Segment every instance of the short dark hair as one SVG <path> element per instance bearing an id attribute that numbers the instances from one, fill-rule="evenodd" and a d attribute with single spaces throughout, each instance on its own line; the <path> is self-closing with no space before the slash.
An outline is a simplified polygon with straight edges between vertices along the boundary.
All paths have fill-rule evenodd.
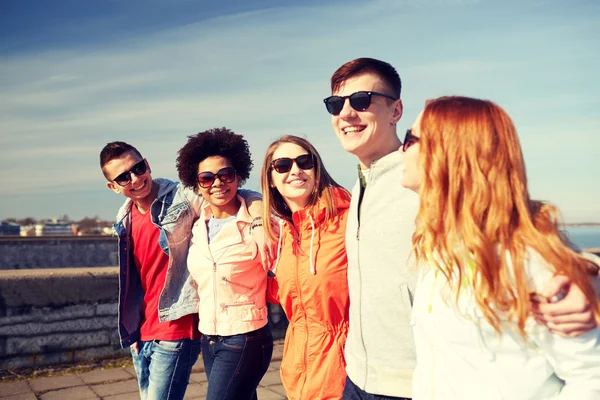
<path id="1" fill-rule="evenodd" d="M 399 99 L 401 94 L 401 80 L 397 71 L 392 65 L 386 62 L 371 58 L 358 58 L 344 64 L 335 71 L 331 78 L 331 89 L 332 93 L 338 91 L 345 82 L 350 79 L 365 74 L 370 73 L 376 75 L 385 82 L 389 90 L 393 93 L 387 93 Z"/>
<path id="2" fill-rule="evenodd" d="M 138 156 L 141 160 L 143 157 L 139 151 L 133 146 L 125 142 L 119 141 L 115 141 L 107 144 L 103 148 L 100 153 L 100 166 L 103 173 L 106 179 L 109 180 L 111 179 L 106 175 L 105 168 L 106 164 L 114 159 L 121 157 L 124 153 L 131 152 Z"/>
<path id="3" fill-rule="evenodd" d="M 242 135 L 237 134 L 226 128 L 218 128 L 210 129 L 188 137 L 188 141 L 178 152 L 176 167 L 178 172 L 179 178 L 184 186 L 197 189 L 197 168 L 199 163 L 209 157 L 216 156 L 220 156 L 229 160 L 236 171 L 237 176 L 241 178 L 242 185 L 249 177 L 253 164 L 248 144 Z"/>

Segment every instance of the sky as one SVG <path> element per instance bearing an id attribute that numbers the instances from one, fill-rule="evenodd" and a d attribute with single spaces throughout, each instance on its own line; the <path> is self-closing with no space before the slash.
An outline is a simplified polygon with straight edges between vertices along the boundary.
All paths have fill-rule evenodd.
<path id="1" fill-rule="evenodd" d="M 401 75 L 404 114 L 397 128 L 401 139 L 428 99 L 444 95 L 464 95 L 489 99 L 503 107 L 515 122 L 524 152 L 532 197 L 557 204 L 566 222 L 600 222 L 600 50 L 600 2 L 593 0 L 294 0 L 232 0 L 226 1 L 171 0 L 1 0 L 0 11 L 0 218 L 49 218 L 67 215 L 73 219 L 96 216 L 112 221 L 124 199 L 107 188 L 99 167 L 99 152 L 108 141 L 122 140 L 135 145 L 150 162 L 153 176 L 177 179 L 175 159 L 187 136 L 215 127 L 226 127 L 245 136 L 253 153 L 254 169 L 245 187 L 257 190 L 260 167 L 268 144 L 283 134 L 303 135 L 317 147 L 331 176 L 348 189 L 355 184 L 357 159 L 344 151 L 334 133 L 322 99 L 330 95 L 329 78 L 341 64 L 358 57 L 374 57 L 391 63 Z"/>

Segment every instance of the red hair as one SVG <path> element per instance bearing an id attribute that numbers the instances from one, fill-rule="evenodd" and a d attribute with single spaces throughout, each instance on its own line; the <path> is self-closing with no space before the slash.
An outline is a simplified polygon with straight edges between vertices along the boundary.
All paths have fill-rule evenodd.
<path id="1" fill-rule="evenodd" d="M 443 97 L 427 103 L 420 124 L 420 162 L 425 174 L 420 188 L 421 200 L 413 242 L 416 259 L 431 264 L 442 272 L 448 282 L 468 282 L 474 291 L 477 304 L 487 321 L 500 333 L 500 316 L 507 316 L 510 323 L 524 336 L 525 322 L 530 313 L 530 291 L 525 270 L 526 252 L 529 248 L 540 254 L 554 269 L 555 274 L 565 275 L 582 290 L 590 303 L 597 321 L 600 320 L 599 302 L 588 275 L 598 272 L 598 267 L 572 250 L 563 242 L 558 227 L 557 209 L 551 205 L 531 200 L 528 190 L 525 166 L 517 133 L 513 123 L 507 113 L 497 105 L 489 101 L 463 97 Z M 454 286 L 456 301 L 460 295 L 461 283 Z M 434 254 L 440 257 L 427 257 Z"/>

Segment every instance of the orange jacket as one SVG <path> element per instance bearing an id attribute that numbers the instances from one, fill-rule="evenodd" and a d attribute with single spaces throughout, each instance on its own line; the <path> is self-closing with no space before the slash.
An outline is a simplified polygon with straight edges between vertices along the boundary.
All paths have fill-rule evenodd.
<path id="1" fill-rule="evenodd" d="M 320 208 L 315 214 L 309 216 L 305 209 L 293 214 L 294 226 L 286 222 L 282 222 L 278 255 L 275 268 L 276 278 L 270 282 L 269 297 L 280 302 L 289 321 L 281 366 L 281 379 L 287 395 L 290 400 L 341 399 L 346 375 L 345 369 L 344 348 L 348 330 L 349 300 L 347 280 L 347 260 L 345 248 L 345 229 L 350 197 L 339 189 L 336 199 L 339 215 L 326 222 L 324 208 Z"/>

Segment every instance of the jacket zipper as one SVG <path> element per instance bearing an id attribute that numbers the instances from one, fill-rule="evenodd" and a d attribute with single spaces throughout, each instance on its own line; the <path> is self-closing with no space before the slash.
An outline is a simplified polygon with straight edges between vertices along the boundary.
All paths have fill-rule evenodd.
<path id="1" fill-rule="evenodd" d="M 368 379 L 368 356 L 364 338 L 362 326 L 363 322 L 362 315 L 363 303 L 362 278 L 362 274 L 360 258 L 360 231 L 361 211 L 366 199 L 367 189 L 369 187 L 370 179 L 375 162 L 372 162 L 370 166 L 368 176 L 364 177 L 366 181 L 361 203 L 358 205 L 357 214 L 357 260 L 360 286 L 359 284 L 359 295 L 360 301 L 359 312 L 360 334 L 361 341 L 365 357 L 365 363 L 364 386 L 366 387 Z"/>
<path id="2" fill-rule="evenodd" d="M 217 330 L 217 292 L 216 275 L 217 265 L 215 261 L 213 261 L 213 290 L 214 310 L 214 316 L 213 320 L 214 324 L 214 331 L 216 334 Z"/>
<path id="3" fill-rule="evenodd" d="M 304 327 L 306 332 L 306 336 L 307 340 L 304 341 L 303 366 L 304 378 L 300 392 L 300 398 L 302 398 L 303 391 L 307 378 L 306 373 L 308 345 L 308 334 L 309 336 L 308 327 L 308 322 L 307 318 L 306 309 L 302 297 L 299 274 L 299 260 L 296 256 L 295 280 L 295 284 L 297 289 L 300 307 L 301 307 L 304 319 Z M 299 246 L 300 243 L 300 231 L 298 231 L 298 236 L 297 240 Z"/>
<path id="4" fill-rule="evenodd" d="M 251 290 L 253 289 L 253 287 L 243 284 L 236 282 L 234 282 L 228 279 L 224 276 L 220 279 L 226 284 L 229 283 L 230 285 L 234 285 L 239 286 L 246 289 Z"/>
<path id="5" fill-rule="evenodd" d="M 247 302 L 233 303 L 228 304 L 226 303 L 221 303 L 220 305 L 223 311 L 229 308 L 230 307 L 235 307 L 249 305 L 253 305 L 256 303 L 253 301 L 245 301 Z"/>

